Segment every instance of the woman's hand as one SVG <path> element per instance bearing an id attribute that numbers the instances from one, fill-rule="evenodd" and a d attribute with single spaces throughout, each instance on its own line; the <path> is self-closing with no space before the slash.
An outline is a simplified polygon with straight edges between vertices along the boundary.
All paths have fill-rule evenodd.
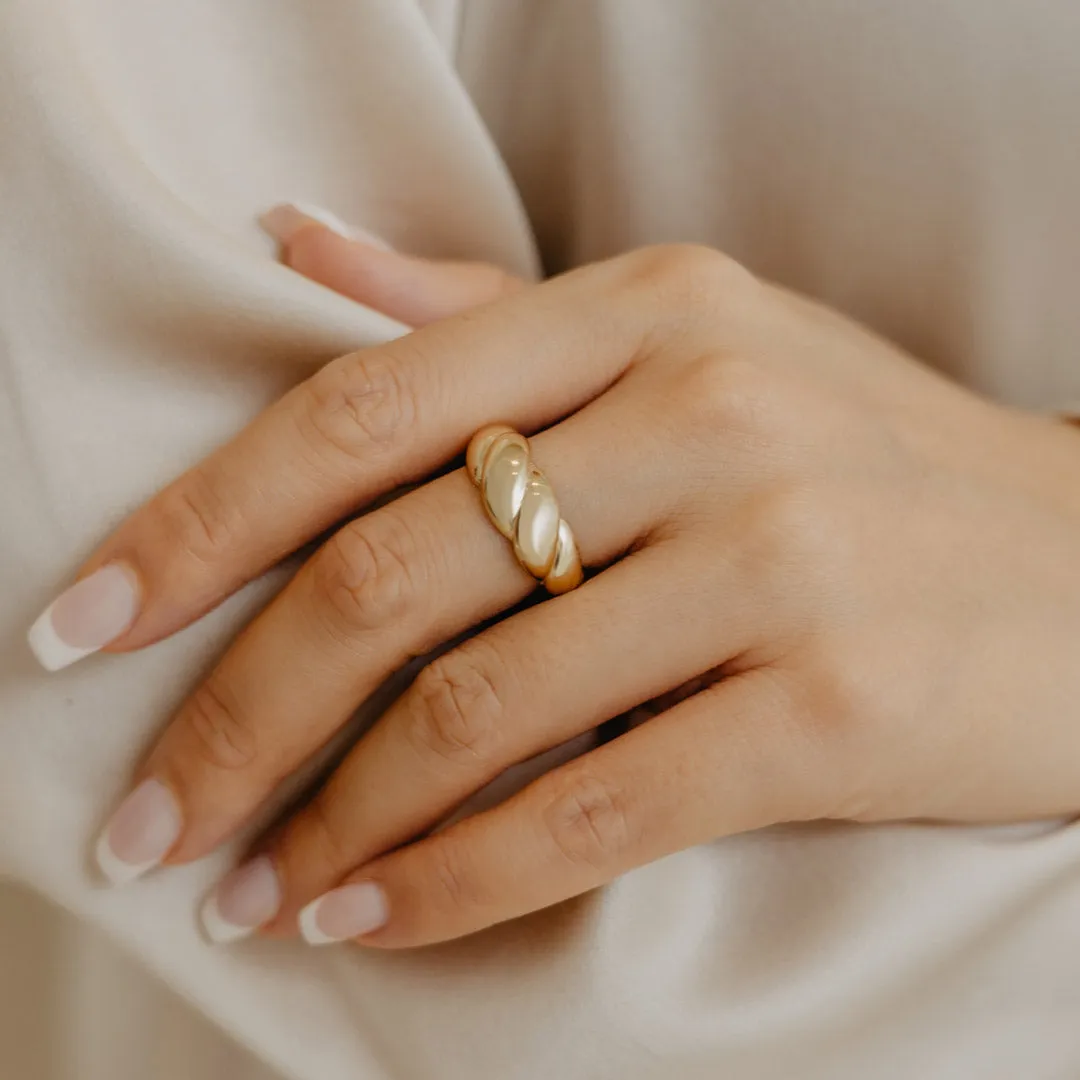
<path id="1" fill-rule="evenodd" d="M 713 250 L 677 246 L 641 250 L 546 282 L 330 364 L 130 518 L 92 558 L 71 600 L 57 602 L 42 631 L 80 655 L 126 625 L 109 648 L 135 650 L 180 629 L 269 565 L 387 491 L 437 471 L 486 423 L 503 420 L 526 432 L 594 575 L 579 589 L 505 618 L 437 658 L 351 752 L 327 785 L 219 893 L 212 914 L 221 937 L 261 925 L 275 933 L 301 926 L 312 942 L 354 937 L 376 947 L 410 946 L 455 937 L 578 894 L 659 856 L 724 835 L 796 819 L 995 821 L 1072 814 L 1080 804 L 1080 571 L 1080 440 L 1065 426 L 995 406 L 951 385 L 836 314 L 762 283 Z M 236 831 L 395 668 L 514 606 L 536 587 L 484 514 L 470 479 L 459 469 L 337 529 L 242 635 L 165 731 L 102 840 L 103 862 L 116 878 L 201 857 Z M 542 777 L 500 806 L 415 840 L 505 768 L 687 684 L 652 720 Z"/>

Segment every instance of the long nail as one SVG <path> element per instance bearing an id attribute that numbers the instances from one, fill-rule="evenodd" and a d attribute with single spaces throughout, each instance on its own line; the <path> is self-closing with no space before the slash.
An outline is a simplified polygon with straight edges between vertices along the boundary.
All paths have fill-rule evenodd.
<path id="1" fill-rule="evenodd" d="M 139 602 L 138 580 L 131 568 L 121 563 L 110 563 L 79 581 L 64 592 L 39 616 L 28 633 L 28 644 L 41 665 L 50 671 L 57 671 L 99 650 L 130 627 L 138 614 Z"/>
<path id="2" fill-rule="evenodd" d="M 387 251 L 393 250 L 384 240 L 365 230 L 347 224 L 331 212 L 308 203 L 288 202 L 274 206 L 259 217 L 259 223 L 270 236 L 282 244 L 288 244 L 301 228 L 312 223 L 318 223 L 338 235 L 348 240 L 362 243 Z"/>
<path id="3" fill-rule="evenodd" d="M 264 855 L 256 858 L 232 871 L 217 886 L 204 903 L 201 914 L 204 930 L 212 942 L 225 944 L 246 937 L 275 916 L 280 908 L 282 895 L 279 877 L 270 858 Z"/>
<path id="4" fill-rule="evenodd" d="M 303 939 L 312 945 L 324 945 L 361 936 L 379 929 L 388 921 L 389 910 L 385 895 L 380 887 L 372 882 L 359 882 L 342 886 L 323 895 L 303 908 L 297 918 Z"/>
<path id="5" fill-rule="evenodd" d="M 133 880 L 160 863 L 179 837 L 182 825 L 181 813 L 175 798 L 166 786 L 153 778 L 140 783 L 119 806 L 101 834 L 96 847 L 96 859 L 101 872 L 111 884 L 120 885 Z"/>

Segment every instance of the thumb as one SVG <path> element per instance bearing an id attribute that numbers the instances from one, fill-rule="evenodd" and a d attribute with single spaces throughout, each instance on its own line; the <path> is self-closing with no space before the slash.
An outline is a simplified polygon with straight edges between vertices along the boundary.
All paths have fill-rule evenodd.
<path id="1" fill-rule="evenodd" d="M 294 204 L 281 204 L 261 216 L 260 225 L 280 243 L 285 264 L 306 277 L 412 327 L 423 326 L 499 298 L 521 287 L 523 282 L 500 267 L 487 263 L 462 261 L 439 261 L 398 253 L 374 236 L 347 226 L 322 209 Z"/>

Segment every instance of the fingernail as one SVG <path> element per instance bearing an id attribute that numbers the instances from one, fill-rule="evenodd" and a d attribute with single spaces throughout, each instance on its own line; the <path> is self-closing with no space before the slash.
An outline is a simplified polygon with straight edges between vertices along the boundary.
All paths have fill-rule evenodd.
<path id="1" fill-rule="evenodd" d="M 99 650 L 130 627 L 138 614 L 139 598 L 137 577 L 129 567 L 121 563 L 111 563 L 80 580 L 60 595 L 37 619 L 28 633 L 29 646 L 42 666 L 50 671 L 57 671 Z"/>
<path id="2" fill-rule="evenodd" d="M 389 915 L 388 905 L 382 889 L 372 882 L 359 882 L 342 886 L 323 895 L 302 909 L 298 918 L 301 933 L 305 941 L 312 945 L 323 945 L 358 937 L 380 928 L 387 922 Z"/>
<path id="3" fill-rule="evenodd" d="M 314 222 L 322 225 L 345 239 L 366 244 L 387 251 L 393 250 L 384 240 L 365 230 L 347 224 L 331 212 L 308 203 L 289 202 L 280 204 L 263 213 L 258 219 L 260 224 L 267 233 L 281 244 L 287 244 L 301 228 Z"/>
<path id="4" fill-rule="evenodd" d="M 269 856 L 260 856 L 234 870 L 221 881 L 204 903 L 201 914 L 203 926 L 208 937 L 214 943 L 229 943 L 248 936 L 276 915 L 281 903 L 281 889 L 279 877 Z"/>
<path id="5" fill-rule="evenodd" d="M 176 799 L 166 786 L 154 779 L 147 779 L 134 789 L 115 812 L 99 838 L 96 849 L 96 859 L 101 872 L 111 884 L 120 885 L 133 880 L 160 863 L 179 837 L 182 821 Z"/>

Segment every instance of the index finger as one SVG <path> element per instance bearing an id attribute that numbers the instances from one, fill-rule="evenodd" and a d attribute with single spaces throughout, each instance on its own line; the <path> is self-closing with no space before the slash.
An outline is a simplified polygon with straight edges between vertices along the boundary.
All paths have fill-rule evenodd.
<path id="1" fill-rule="evenodd" d="M 478 310 L 332 362 L 259 416 L 237 437 L 172 483 L 122 524 L 85 565 L 78 583 L 50 606 L 31 630 L 30 643 L 46 668 L 57 669 L 107 645 L 120 652 L 141 647 L 181 629 L 297 547 L 383 493 L 428 474 L 462 451 L 474 430 L 496 419 L 531 432 L 596 397 L 634 359 L 647 325 L 634 304 L 602 303 L 612 263 L 545 283 Z"/>

